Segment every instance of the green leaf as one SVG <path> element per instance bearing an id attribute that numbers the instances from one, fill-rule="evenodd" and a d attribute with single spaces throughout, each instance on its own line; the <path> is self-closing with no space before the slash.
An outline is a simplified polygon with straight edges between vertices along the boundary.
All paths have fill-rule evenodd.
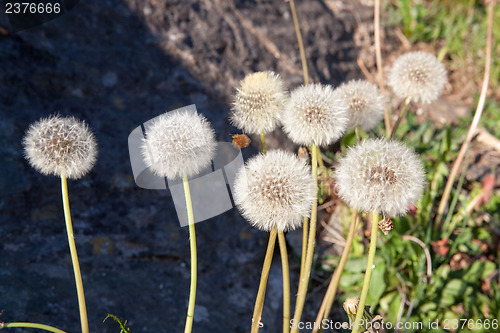
<path id="1" fill-rule="evenodd" d="M 386 288 L 386 283 L 384 277 L 385 277 L 386 267 L 385 262 L 380 262 L 373 270 L 370 286 L 368 298 L 368 302 L 372 304 L 376 303 L 380 298 L 383 294 Z"/>
<path id="2" fill-rule="evenodd" d="M 466 282 L 461 279 L 451 279 L 445 286 L 441 293 L 439 301 L 439 307 L 448 307 L 456 304 L 458 300 L 470 294 L 472 289 Z"/>
<path id="3" fill-rule="evenodd" d="M 495 262 L 487 261 L 482 262 L 480 261 L 475 261 L 469 268 L 462 278 L 463 280 L 472 284 L 476 284 L 480 279 L 483 279 L 490 275 L 496 268 Z"/>

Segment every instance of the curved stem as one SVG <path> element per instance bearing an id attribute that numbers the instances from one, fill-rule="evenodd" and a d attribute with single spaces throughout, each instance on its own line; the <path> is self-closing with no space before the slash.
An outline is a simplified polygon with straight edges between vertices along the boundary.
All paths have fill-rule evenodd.
<path id="1" fill-rule="evenodd" d="M 486 56 L 484 74 L 482 85 L 481 93 L 473 120 L 469 128 L 466 139 L 463 143 L 451 170 L 442 196 L 438 208 L 438 210 L 435 221 L 435 225 L 441 226 L 441 220 L 445 210 L 451 191 L 453 184 L 462 164 L 469 145 L 473 138 L 479 123 L 482 113 L 488 88 L 491 64 L 492 40 L 493 18 L 493 12 L 495 1 L 490 1 L 488 8 L 488 22 L 486 46 L 486 51 L 485 49 Z"/>
<path id="2" fill-rule="evenodd" d="M 285 232 L 279 231 L 278 236 L 280 250 L 282 263 L 283 281 L 283 333 L 288 333 L 290 329 L 290 281 L 289 272 L 288 255 L 284 233 Z"/>
<path id="3" fill-rule="evenodd" d="M 289 2 L 295 30 L 297 38 L 300 53 L 302 65 L 304 80 L 304 84 L 307 85 L 309 81 L 308 70 L 304 47 L 301 34 L 300 27 L 297 16 L 295 7 L 294 0 L 290 0 Z"/>
<path id="4" fill-rule="evenodd" d="M 83 285 L 80 268 L 74 237 L 69 204 L 69 200 L 67 182 L 65 175 L 61 174 L 61 186 L 63 205 L 66 227 L 68 240 L 74 273 L 78 299 L 80 316 L 82 333 L 88 333 L 89 331 L 85 299 Z"/>
<path id="5" fill-rule="evenodd" d="M 185 333 L 188 333 L 192 331 L 195 304 L 197 283 L 197 254 L 196 239 L 194 223 L 194 218 L 191 198 L 188 180 L 187 176 L 183 176 L 183 181 L 185 196 L 188 218 L 189 230 L 190 242 L 191 264 L 191 276 L 190 291 L 186 322 L 185 327 Z"/>
<path id="6" fill-rule="evenodd" d="M 12 328 L 16 327 L 21 328 L 21 327 L 28 328 L 33 328 L 47 331 L 55 333 L 66 333 L 66 332 L 57 328 L 47 325 L 35 323 L 21 322 L 14 322 L 10 323 L 3 323 L 3 327 L 2 325 L 0 328 Z"/>
<path id="7" fill-rule="evenodd" d="M 314 199 L 311 212 L 309 236 L 307 247 L 306 261 L 303 274 L 299 283 L 299 290 L 298 290 L 294 316 L 294 322 L 299 323 L 302 314 L 306 296 L 313 258 L 315 244 L 317 212 L 317 200 Z M 312 155 L 312 176 L 317 183 L 317 152 L 316 145 L 314 142 L 311 149 Z M 298 332 L 298 325 L 291 330 L 292 333 Z"/>
<path id="8" fill-rule="evenodd" d="M 267 249 L 266 252 L 262 271 L 261 278 L 258 291 L 253 314 L 251 333 L 258 333 L 260 326 L 260 321 L 263 308 L 267 282 L 271 265 L 277 234 L 277 230 L 276 228 L 271 231 Z"/>
<path id="9" fill-rule="evenodd" d="M 408 107 L 411 101 L 411 97 L 409 95 L 405 100 L 403 107 L 403 108 L 400 113 L 396 122 L 390 133 L 389 138 L 390 139 L 393 137 L 400 124 L 403 119 L 405 119 L 409 109 Z"/>
<path id="10" fill-rule="evenodd" d="M 374 266 L 374 260 L 375 256 L 377 239 L 378 229 L 377 216 L 378 216 L 377 212 L 373 212 L 372 223 L 371 237 L 366 271 L 363 283 L 362 290 L 355 321 L 352 333 L 358 333 L 359 329 L 359 326 L 364 327 L 366 323 L 361 322 L 363 315 L 367 297 Z"/>
<path id="11" fill-rule="evenodd" d="M 340 280 L 342 274 L 350 252 L 356 229 L 359 217 L 358 213 L 355 209 L 352 214 L 352 218 L 351 223 L 346 241 L 340 261 L 333 274 L 328 288 L 323 300 L 314 325 L 313 333 L 320 331 L 322 331 L 321 326 L 321 321 L 328 318 L 332 306 L 335 298 L 336 293 Z"/>

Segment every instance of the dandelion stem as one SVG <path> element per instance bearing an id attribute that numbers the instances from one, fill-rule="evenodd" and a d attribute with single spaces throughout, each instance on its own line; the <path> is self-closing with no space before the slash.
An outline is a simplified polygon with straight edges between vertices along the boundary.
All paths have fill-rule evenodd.
<path id="1" fill-rule="evenodd" d="M 285 232 L 279 231 L 278 236 L 280 250 L 282 263 L 283 279 L 283 333 L 288 333 L 290 329 L 289 325 L 290 317 L 290 281 L 289 272 L 288 255 L 284 233 Z"/>
<path id="2" fill-rule="evenodd" d="M 355 129 L 356 143 L 359 143 L 361 141 L 361 137 L 359 131 L 359 129 L 356 125 Z"/>
<path id="3" fill-rule="evenodd" d="M 381 49 L 380 23 L 380 0 L 375 0 L 374 7 L 374 35 L 376 58 L 377 72 L 379 87 L 383 97 L 385 95 L 385 91 L 383 75 L 383 67 Z M 384 120 L 386 131 L 386 135 L 389 136 L 392 131 L 391 128 L 389 110 L 386 106 L 384 109 Z"/>
<path id="4" fill-rule="evenodd" d="M 70 211 L 68 191 L 67 183 L 67 179 L 65 175 L 61 173 L 61 184 L 62 196 L 65 220 L 68 240 L 74 273 L 78 299 L 82 333 L 88 333 L 89 331 L 85 299 L 83 285 L 77 252 L 75 243 Z"/>
<path id="5" fill-rule="evenodd" d="M 303 226 L 303 234 L 302 245 L 301 264 L 299 277 L 299 281 L 301 281 L 304 270 L 306 258 L 307 250 L 307 243 L 308 237 L 309 219 L 306 217 L 304 217 Z"/>
<path id="6" fill-rule="evenodd" d="M 265 139 L 265 135 L 262 131 L 260 134 L 260 138 L 262 150 L 262 153 L 265 154 L 267 153 L 267 149 Z"/>
<path id="7" fill-rule="evenodd" d="M 289 271 L 288 254 L 286 246 L 286 242 L 284 232 L 278 231 L 278 237 L 282 263 L 283 287 L 283 333 L 289 333 L 290 308 L 290 282 Z M 266 154 L 265 134 L 261 133 L 260 135 L 263 154 Z"/>
<path id="8" fill-rule="evenodd" d="M 307 244 L 307 249 L 306 260 L 303 273 L 300 280 L 295 309 L 294 320 L 297 324 L 299 322 L 302 314 L 305 301 L 312 264 L 315 244 L 317 212 L 317 199 L 313 201 L 310 221 L 309 238 Z M 312 177 L 317 181 L 317 152 L 316 145 L 314 142 L 311 149 L 312 155 Z M 298 332 L 298 326 L 293 328 L 292 329 L 292 333 Z"/>
<path id="9" fill-rule="evenodd" d="M 297 16 L 295 7 L 294 0 L 290 0 L 289 2 L 296 34 L 300 53 L 302 65 L 304 79 L 304 83 L 306 86 L 309 82 L 308 69 L 307 64 L 304 47 L 301 34 L 300 25 Z"/>
<path id="10" fill-rule="evenodd" d="M 271 232 L 265 256 L 261 277 L 258 291 L 253 314 L 251 333 L 258 333 L 260 326 L 260 321 L 263 308 L 267 282 L 271 265 L 276 240 L 277 236 L 277 230 L 275 227 Z"/>
<path id="11" fill-rule="evenodd" d="M 192 331 L 195 304 L 197 283 L 197 251 L 195 230 L 194 223 L 194 218 L 191 198 L 189 184 L 187 176 L 183 176 L 183 181 L 186 204 L 187 208 L 189 231 L 190 241 L 191 263 L 191 279 L 189 301 L 186 320 L 185 329 L 184 333 L 188 333 Z"/>
<path id="12" fill-rule="evenodd" d="M 488 23 L 485 54 L 486 54 L 485 66 L 481 92 L 480 96 L 473 120 L 470 126 L 465 140 L 462 145 L 458 155 L 451 169 L 438 209 L 434 225 L 441 226 L 441 222 L 451 191 L 453 184 L 459 172 L 467 150 L 470 143 L 475 134 L 477 128 L 482 114 L 486 97 L 490 75 L 491 62 L 492 42 L 493 16 L 493 11 L 496 1 L 490 1 L 488 7 Z"/>
<path id="13" fill-rule="evenodd" d="M 393 128 L 392 129 L 391 133 L 390 131 L 389 139 L 393 138 L 394 135 L 400 124 L 403 119 L 405 119 L 409 109 L 408 107 L 411 101 L 411 97 L 409 95 L 405 100 L 403 107 Z"/>
<path id="14" fill-rule="evenodd" d="M 14 322 L 10 323 L 3 323 L 3 326 L 0 325 L 0 329 L 3 328 L 12 328 L 16 327 L 21 328 L 21 327 L 28 328 L 34 328 L 51 332 L 56 333 L 66 333 L 66 332 L 57 328 L 47 325 L 35 323 L 21 322 Z"/>
<path id="15" fill-rule="evenodd" d="M 355 209 L 352 213 L 352 218 L 351 223 L 346 241 L 340 261 L 333 274 L 328 288 L 323 300 L 319 311 L 316 319 L 316 323 L 314 326 L 313 333 L 318 332 L 322 332 L 322 329 L 318 330 L 320 328 L 320 324 L 323 319 L 327 319 L 330 313 L 331 308 L 333 304 L 340 279 L 342 274 L 350 252 L 356 229 L 359 217 L 358 213 Z"/>
<path id="16" fill-rule="evenodd" d="M 363 315 L 367 297 L 373 270 L 377 239 L 378 229 L 378 215 L 375 210 L 372 215 L 372 225 L 370 245 L 369 249 L 367 265 L 360 298 L 353 329 L 351 333 L 358 333 L 359 329 L 359 325 L 358 325 L 363 317 Z"/>

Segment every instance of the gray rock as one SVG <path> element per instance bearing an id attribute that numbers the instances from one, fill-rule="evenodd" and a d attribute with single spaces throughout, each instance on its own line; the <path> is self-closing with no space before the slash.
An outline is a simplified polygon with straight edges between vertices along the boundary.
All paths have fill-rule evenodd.
<path id="1" fill-rule="evenodd" d="M 169 191 L 147 191 L 136 187 L 132 180 L 126 138 L 134 128 L 163 112 L 194 103 L 213 124 L 219 140 L 230 141 L 229 133 L 238 133 L 227 121 L 231 96 L 238 81 L 247 73 L 259 70 L 273 70 L 281 74 L 291 90 L 301 83 L 300 61 L 288 6 L 286 2 L 158 1 L 83 0 L 66 15 L 40 26 L 16 34 L 0 35 L 0 115 L 0 236 L 0 308 L 5 310 L 1 320 L 39 322 L 59 327 L 69 332 L 79 332 L 79 317 L 76 292 L 68 248 L 58 178 L 41 176 L 24 161 L 21 143 L 24 132 L 32 122 L 54 113 L 73 116 L 85 120 L 95 132 L 99 146 L 98 161 L 93 171 L 82 180 L 69 182 L 71 208 L 87 303 L 91 332 L 119 332 L 118 326 L 110 321 L 102 323 L 108 312 L 127 320 L 133 332 L 181 332 L 184 326 L 189 290 L 189 245 L 187 229 L 179 227 Z M 253 230 L 234 209 L 197 225 L 199 275 L 195 332 L 248 332 L 267 241 L 267 234 Z M 354 68 L 357 51 L 352 40 L 353 15 L 349 11 L 333 14 L 320 2 L 298 3 L 312 80 L 337 83 L 346 78 L 360 76 L 358 71 L 345 72 L 342 68 Z M 266 303 L 266 332 L 278 332 L 281 327 L 281 275 L 278 255 L 272 268 Z M 245 158 L 257 152 L 253 147 L 244 151 Z M 7 29 L 5 18 L 0 17 L 0 25 Z M 272 146 L 279 145 L 273 137 Z"/>

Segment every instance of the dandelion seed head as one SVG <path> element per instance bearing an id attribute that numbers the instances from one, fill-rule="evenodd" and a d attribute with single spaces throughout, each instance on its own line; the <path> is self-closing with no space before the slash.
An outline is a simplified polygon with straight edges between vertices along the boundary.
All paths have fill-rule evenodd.
<path id="1" fill-rule="evenodd" d="M 261 154 L 254 157 L 247 162 L 245 167 L 241 168 L 237 174 L 234 189 L 234 200 L 242 215 L 254 226 L 265 231 L 270 231 L 276 227 L 279 231 L 286 231 L 295 229 L 301 226 L 305 216 L 309 216 L 312 204 L 316 197 L 316 186 L 309 167 L 295 155 L 284 151 L 269 151 L 266 155 Z"/>
<path id="2" fill-rule="evenodd" d="M 231 123 L 238 128 L 243 130 L 247 133 L 253 134 L 268 133 L 274 130 L 279 125 L 279 115 L 283 110 L 286 93 L 283 83 L 278 74 L 268 71 L 263 72 L 258 72 L 248 75 L 240 82 L 240 86 L 237 90 L 232 107 L 232 112 L 230 116 Z"/>
<path id="3" fill-rule="evenodd" d="M 32 124 L 27 131 L 23 141 L 25 156 L 31 166 L 44 175 L 49 175 L 64 176 L 71 179 L 79 179 L 90 171 L 96 162 L 97 152 L 97 145 L 95 137 L 87 125 L 73 117 L 62 117 L 58 115 L 53 115 L 47 118 L 44 118 Z"/>
<path id="4" fill-rule="evenodd" d="M 185 176 L 190 177 L 197 174 L 209 165 L 215 152 L 216 145 L 214 132 L 208 121 L 202 116 L 195 112 L 186 110 L 168 112 L 156 118 L 146 130 L 146 135 L 141 147 L 143 158 L 146 165 L 157 175 L 161 177 L 166 177 L 173 180 Z"/>
<path id="5" fill-rule="evenodd" d="M 418 51 L 416 52 L 410 52 L 402 55 L 396 59 L 390 72 L 388 82 L 395 94 L 400 98 L 404 98 L 411 97 L 414 102 L 427 104 L 436 100 L 443 90 L 447 81 L 447 73 L 444 66 L 434 55 L 424 52 Z"/>
<path id="6" fill-rule="evenodd" d="M 289 101 L 281 117 L 285 132 L 292 141 L 301 145 L 310 145 L 314 143 L 321 145 L 327 145 L 336 141 L 344 134 L 349 120 L 349 112 L 347 106 L 336 89 L 335 92 L 330 86 L 318 84 L 311 84 L 297 88 L 292 92 Z"/>
<path id="7" fill-rule="evenodd" d="M 383 119 L 384 113 L 384 100 L 377 86 L 374 84 L 364 80 L 354 80 L 344 84 L 343 84 L 337 89 L 345 104 L 347 104 L 350 114 L 350 120 L 348 126 L 349 129 L 353 129 L 357 127 L 367 131 L 373 128 Z"/>
<path id="8" fill-rule="evenodd" d="M 425 180 L 425 175 L 423 166 L 416 154 L 404 145 L 395 141 L 387 141 L 383 139 L 368 139 L 350 149 L 344 158 L 340 160 L 336 172 L 336 182 L 339 195 L 351 207 L 366 212 L 375 210 L 390 217 L 405 214 L 408 210 L 408 206 L 417 202 L 421 196 Z"/>

